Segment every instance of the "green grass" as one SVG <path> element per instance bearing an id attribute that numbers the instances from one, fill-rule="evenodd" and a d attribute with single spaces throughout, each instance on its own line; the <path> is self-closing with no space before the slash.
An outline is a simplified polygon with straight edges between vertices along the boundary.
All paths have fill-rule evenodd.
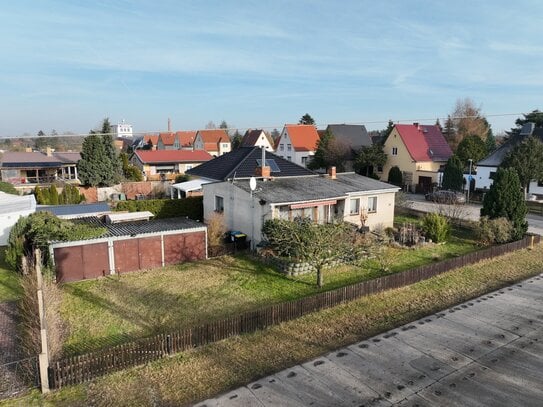
<path id="1" fill-rule="evenodd" d="M 22 293 L 22 288 L 21 288 L 19 275 L 8 266 L 5 262 L 4 255 L 5 257 L 5 248 L 0 248 L 0 302 L 12 301 L 16 300 L 20 298 Z"/>
<path id="2" fill-rule="evenodd" d="M 512 283 L 542 272 L 543 245 L 538 245 L 532 250 L 523 250 L 455 270 L 409 286 L 369 296 L 254 333 L 232 338 L 189 351 L 139 367 L 105 376 L 85 384 L 66 388 L 46 396 L 34 393 L 24 398 L 3 402 L 1 406 L 53 405 L 58 406 L 79 406 L 83 405 L 108 406 L 186 405 L 207 398 L 339 348 L 356 342 Z"/>
<path id="3" fill-rule="evenodd" d="M 378 262 L 374 260 L 367 260 L 360 266 L 343 266 L 324 271 L 324 289 L 316 288 L 316 274 L 288 277 L 247 256 L 226 257 L 141 272 L 137 272 L 90 281 L 67 284 L 62 287 L 63 299 L 60 312 L 67 326 L 68 335 L 64 347 L 66 354 L 77 354 L 124 342 L 133 338 L 192 326 L 268 305 L 298 298 L 384 275 Z M 420 265 L 462 254 L 477 249 L 473 241 L 453 237 L 445 245 L 430 245 L 416 250 L 387 248 L 386 258 L 395 260 L 388 273 L 401 271 Z"/>

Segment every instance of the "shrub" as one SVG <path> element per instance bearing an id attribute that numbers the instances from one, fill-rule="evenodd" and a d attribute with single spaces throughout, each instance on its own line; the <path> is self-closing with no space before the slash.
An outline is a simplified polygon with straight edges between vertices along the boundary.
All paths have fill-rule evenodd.
<path id="1" fill-rule="evenodd" d="M 18 195 L 18 191 L 16 189 L 11 183 L 0 181 L 0 191 L 4 192 L 9 194 Z"/>
<path id="2" fill-rule="evenodd" d="M 75 186 L 70 184 L 66 184 L 63 188 L 62 192 L 59 197 L 59 204 L 77 204 L 81 203 L 85 199 L 84 195 L 80 194 L 79 189 Z"/>
<path id="3" fill-rule="evenodd" d="M 13 227 L 8 238 L 8 246 L 6 250 L 6 262 L 14 269 L 21 271 L 21 260 L 24 255 L 31 253 L 36 248 L 40 248 L 42 252 L 44 266 L 47 267 L 51 266 L 51 260 L 49 256 L 48 246 L 49 242 L 54 240 L 67 241 L 86 239 L 102 235 L 107 230 L 102 227 L 98 227 L 86 224 L 75 224 L 70 221 L 61 219 L 48 212 L 37 212 L 25 217 L 21 217 Z"/>
<path id="4" fill-rule="evenodd" d="M 127 211 L 131 212 L 144 211 L 149 211 L 154 214 L 157 219 L 161 218 L 184 217 L 201 221 L 203 218 L 203 197 L 191 197 L 183 199 L 158 199 L 150 200 L 124 201 L 118 202 L 115 210 L 120 211 Z"/>
<path id="5" fill-rule="evenodd" d="M 388 176 L 388 183 L 401 187 L 403 184 L 403 176 L 401 171 L 399 167 L 397 166 L 393 166 L 390 170 Z"/>
<path id="6" fill-rule="evenodd" d="M 442 242 L 446 240 L 450 232 L 450 226 L 449 222 L 447 218 L 441 215 L 434 213 L 430 213 L 425 215 L 422 221 L 422 228 L 427 238 L 432 240 L 437 243 Z"/>
<path id="7" fill-rule="evenodd" d="M 180 174 L 175 177 L 175 183 L 180 183 L 185 182 L 190 180 L 192 178 L 187 174 Z"/>
<path id="8" fill-rule="evenodd" d="M 477 235 L 478 239 L 481 243 L 486 245 L 506 243 L 512 240 L 514 230 L 511 222 L 505 217 L 493 219 L 489 219 L 488 217 L 482 217 L 477 228 Z"/>

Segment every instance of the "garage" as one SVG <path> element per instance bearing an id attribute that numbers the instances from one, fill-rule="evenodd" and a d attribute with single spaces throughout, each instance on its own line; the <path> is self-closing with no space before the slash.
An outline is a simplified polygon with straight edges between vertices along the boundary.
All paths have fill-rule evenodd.
<path id="1" fill-rule="evenodd" d="M 106 218 L 91 217 L 77 220 L 106 228 L 107 232 L 99 238 L 94 239 L 64 242 L 54 242 L 50 244 L 49 249 L 55 265 L 57 282 L 63 283 L 131 272 L 139 270 L 156 268 L 188 261 L 207 259 L 207 230 L 205 225 L 189 219 L 180 218 L 134 221 L 114 223 L 108 222 Z"/>

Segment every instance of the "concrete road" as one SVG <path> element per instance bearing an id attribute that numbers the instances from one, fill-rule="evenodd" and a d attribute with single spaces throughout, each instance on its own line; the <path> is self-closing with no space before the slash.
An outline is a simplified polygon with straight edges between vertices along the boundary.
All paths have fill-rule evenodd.
<path id="1" fill-rule="evenodd" d="M 449 212 L 459 211 L 462 218 L 475 221 L 479 221 L 481 205 L 477 204 L 456 205 L 453 209 L 451 205 L 441 204 L 426 201 L 424 195 L 416 194 L 407 194 L 406 197 L 410 208 L 426 212 L 438 212 L 442 211 L 446 214 Z M 529 226 L 528 232 L 543 235 L 543 217 L 528 213 L 527 218 Z"/>
<path id="2" fill-rule="evenodd" d="M 267 377 L 218 397 L 199 403 L 197 407 L 272 406 L 507 406 L 543 406 L 543 275 L 478 298 L 369 339 Z"/>

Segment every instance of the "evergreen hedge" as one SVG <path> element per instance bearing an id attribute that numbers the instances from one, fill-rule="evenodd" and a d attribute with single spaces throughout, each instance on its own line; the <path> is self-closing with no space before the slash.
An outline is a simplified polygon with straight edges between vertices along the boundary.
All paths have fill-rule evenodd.
<path id="1" fill-rule="evenodd" d="M 187 217 L 191 219 L 201 221 L 203 218 L 203 197 L 191 197 L 183 199 L 164 199 L 142 200 L 137 200 L 119 201 L 115 209 L 117 211 L 127 211 L 131 212 L 148 211 L 154 214 L 156 219 L 178 217 Z"/>

